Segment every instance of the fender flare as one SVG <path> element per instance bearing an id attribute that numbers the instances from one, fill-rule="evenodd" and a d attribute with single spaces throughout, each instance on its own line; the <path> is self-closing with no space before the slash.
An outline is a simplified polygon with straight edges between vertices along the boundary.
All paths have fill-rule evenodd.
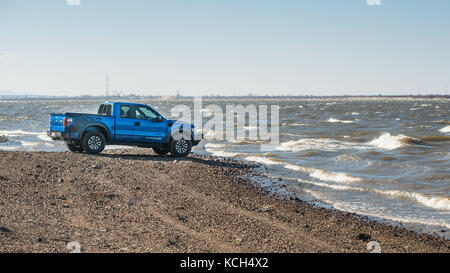
<path id="1" fill-rule="evenodd" d="M 101 127 L 106 133 L 105 137 L 108 142 L 109 140 L 110 142 L 111 138 L 110 132 L 108 128 L 105 124 L 99 122 L 95 122 L 93 123 L 89 123 L 80 128 L 78 136 L 78 140 L 80 140 L 81 141 L 84 134 L 90 127 Z"/>
<path id="2" fill-rule="evenodd" d="M 178 131 L 184 135 L 188 136 L 188 134 L 191 141 L 195 141 L 194 139 L 194 135 L 191 129 L 191 132 L 185 132 L 183 127 L 178 127 L 180 131 Z M 172 127 L 169 127 L 169 132 L 166 138 L 165 142 L 168 143 L 172 140 Z"/>

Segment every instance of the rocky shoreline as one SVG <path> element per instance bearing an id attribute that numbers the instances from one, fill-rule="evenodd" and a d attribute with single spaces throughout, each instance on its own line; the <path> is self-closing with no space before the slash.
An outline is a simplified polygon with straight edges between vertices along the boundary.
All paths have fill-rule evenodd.
<path id="1" fill-rule="evenodd" d="M 254 174 L 254 164 L 197 155 L 180 159 L 157 156 L 145 149 L 129 149 L 125 150 L 107 150 L 101 155 L 53 153 L 0 152 L 0 207 L 0 252 L 68 252 L 66 247 L 69 242 L 79 242 L 82 252 L 368 252 L 368 243 L 374 241 L 380 244 L 381 252 L 450 252 L 450 241 L 444 238 L 417 232 L 368 220 L 353 214 L 317 207 L 298 200 L 284 200 L 270 195 L 249 178 L 248 174 Z"/>

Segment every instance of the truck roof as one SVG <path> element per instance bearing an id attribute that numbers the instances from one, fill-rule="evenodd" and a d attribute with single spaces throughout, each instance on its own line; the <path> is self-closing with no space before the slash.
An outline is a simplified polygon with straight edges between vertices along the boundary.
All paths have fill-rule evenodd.
<path id="1" fill-rule="evenodd" d="M 144 104 L 139 103 L 125 102 L 120 102 L 108 101 L 101 104 L 120 104 L 135 105 L 146 105 Z"/>
<path id="2" fill-rule="evenodd" d="M 122 104 L 129 105 L 142 106 L 149 107 L 155 112 L 156 112 L 157 115 L 161 115 L 157 110 L 150 106 L 146 104 L 140 103 L 123 102 L 119 102 L 107 101 L 109 102 L 105 102 L 101 104 L 109 104 L 113 106 L 116 104 Z"/>

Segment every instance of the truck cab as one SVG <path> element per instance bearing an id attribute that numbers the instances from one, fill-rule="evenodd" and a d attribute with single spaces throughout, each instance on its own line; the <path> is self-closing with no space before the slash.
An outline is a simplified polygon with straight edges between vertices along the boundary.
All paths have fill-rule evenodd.
<path id="1" fill-rule="evenodd" d="M 164 155 L 170 152 L 174 156 L 188 156 L 193 146 L 199 145 L 200 139 L 195 133 L 193 125 L 186 123 L 167 119 L 150 106 L 143 104 L 120 102 L 105 102 L 100 105 L 97 114 L 70 113 L 60 114 L 52 113 L 49 135 L 53 140 L 65 141 L 69 150 L 74 152 L 101 153 L 106 145 L 126 145 L 152 148 L 158 155 Z"/>

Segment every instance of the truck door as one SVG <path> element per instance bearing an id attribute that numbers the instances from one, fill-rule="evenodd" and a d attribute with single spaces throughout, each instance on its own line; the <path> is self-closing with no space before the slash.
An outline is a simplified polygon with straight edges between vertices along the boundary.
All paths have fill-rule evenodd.
<path id="1" fill-rule="evenodd" d="M 137 141 L 145 143 L 160 143 L 164 142 L 166 137 L 166 133 L 167 121 L 164 119 L 158 119 L 159 114 L 152 109 L 146 106 L 135 106 L 134 132 L 134 137 Z"/>
<path id="2" fill-rule="evenodd" d="M 131 142 L 135 141 L 133 134 L 133 132 L 135 125 L 134 116 L 132 111 L 135 108 L 130 105 L 122 104 L 120 104 L 118 109 L 119 113 L 115 115 L 116 119 L 116 127 L 115 136 L 117 141 Z"/>

